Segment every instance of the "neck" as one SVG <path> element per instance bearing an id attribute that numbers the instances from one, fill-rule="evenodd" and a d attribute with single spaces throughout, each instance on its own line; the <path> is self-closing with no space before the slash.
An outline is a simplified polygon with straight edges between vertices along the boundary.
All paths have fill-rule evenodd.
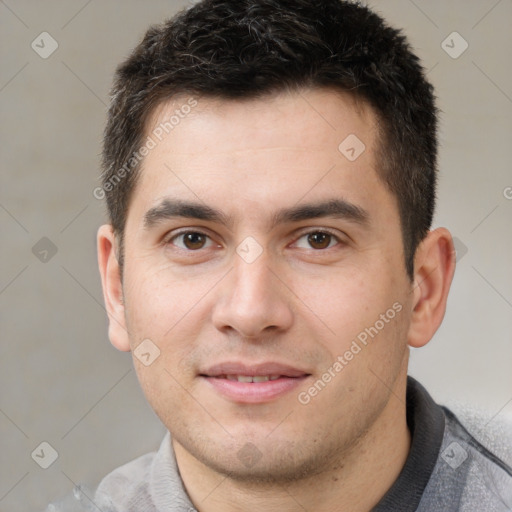
<path id="1" fill-rule="evenodd" d="M 278 484 L 251 484 L 241 483 L 219 474 L 196 459 L 173 439 L 173 445 L 181 477 L 192 501 L 199 512 L 232 512 L 264 510 L 269 511 L 290 512 L 300 510 L 314 510 L 318 512 L 364 512 L 373 508 L 387 492 L 397 478 L 407 458 L 410 448 L 411 438 L 406 421 L 406 379 L 397 379 L 397 383 L 385 408 L 367 432 L 352 448 L 319 474 L 305 478 L 285 486 Z"/>

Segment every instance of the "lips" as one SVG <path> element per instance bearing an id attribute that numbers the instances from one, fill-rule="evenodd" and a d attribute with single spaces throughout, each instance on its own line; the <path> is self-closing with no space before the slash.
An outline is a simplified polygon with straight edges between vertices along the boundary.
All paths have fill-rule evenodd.
<path id="1" fill-rule="evenodd" d="M 279 363 L 271 362 L 259 364 L 248 364 L 233 362 L 224 362 L 210 367 L 200 373 L 199 377 L 203 379 L 215 392 L 232 402 L 239 403 L 262 403 L 272 401 L 297 388 L 304 380 L 308 378 L 311 374 L 299 368 Z"/>
<path id="2" fill-rule="evenodd" d="M 241 382 L 263 382 L 276 380 L 280 378 L 280 375 L 264 375 L 258 376 L 236 375 L 221 375 L 214 378 L 225 378 L 229 380 Z"/>
<path id="3" fill-rule="evenodd" d="M 225 378 L 228 376 L 265 377 L 285 377 L 294 378 L 309 375 L 308 372 L 292 366 L 274 362 L 269 362 L 257 364 L 250 364 L 234 362 L 224 362 L 212 366 L 205 370 L 200 372 L 200 375 L 210 377 Z"/>

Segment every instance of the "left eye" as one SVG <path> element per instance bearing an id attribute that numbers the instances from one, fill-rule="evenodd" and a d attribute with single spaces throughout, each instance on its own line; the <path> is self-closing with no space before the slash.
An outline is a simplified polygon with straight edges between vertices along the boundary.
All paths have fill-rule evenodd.
<path id="1" fill-rule="evenodd" d="M 173 244 L 182 249 L 189 250 L 193 250 L 191 251 L 202 249 L 211 246 L 213 243 L 211 239 L 206 235 L 200 232 L 194 232 L 184 232 L 177 235 L 170 239 L 169 242 Z"/>
<path id="2" fill-rule="evenodd" d="M 329 248 L 337 244 L 339 241 L 335 236 L 327 232 L 319 231 L 315 231 L 303 235 L 293 244 L 300 248 L 308 249 L 312 248 L 316 250 L 320 250 Z"/>

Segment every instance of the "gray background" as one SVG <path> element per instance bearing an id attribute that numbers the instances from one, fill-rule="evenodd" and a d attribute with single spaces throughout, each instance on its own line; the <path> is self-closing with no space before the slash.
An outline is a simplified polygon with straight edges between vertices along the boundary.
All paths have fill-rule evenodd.
<path id="1" fill-rule="evenodd" d="M 0 67 L 1 167 L 0 211 L 2 254 L 0 271 L 1 339 L 0 376 L 1 381 L 0 410 L 1 459 L 0 470 L 0 510 L 12 512 L 42 509 L 53 498 L 70 492 L 78 481 L 92 485 L 114 467 L 157 447 L 165 431 L 139 391 L 129 354 L 119 353 L 109 344 L 95 253 L 95 232 L 104 219 L 104 205 L 91 194 L 98 184 L 100 143 L 113 70 L 142 36 L 148 25 L 166 19 L 188 3 L 184 1 L 50 1 L 0 0 Z M 512 415 L 512 267 L 511 263 L 512 177 L 512 30 L 512 1 L 377 0 L 369 2 L 393 24 L 404 28 L 435 85 L 442 111 L 439 203 L 435 224 L 447 226 L 458 239 L 459 261 L 443 325 L 428 346 L 413 352 L 410 373 L 422 382 L 438 401 L 452 405 L 461 400 L 483 408 L 489 423 Z M 58 459 L 45 471 L 30 456 L 43 440 L 51 444 L 58 453 Z M 470 46 L 459 58 L 451 58 L 441 44 L 454 30 L 461 34 Z M 45 30 L 60 46 L 47 60 L 40 57 L 30 45 Z M 447 38 L 452 53 L 461 49 L 461 39 Z M 58 250 L 53 256 L 47 241 L 38 242 L 46 236 Z"/>

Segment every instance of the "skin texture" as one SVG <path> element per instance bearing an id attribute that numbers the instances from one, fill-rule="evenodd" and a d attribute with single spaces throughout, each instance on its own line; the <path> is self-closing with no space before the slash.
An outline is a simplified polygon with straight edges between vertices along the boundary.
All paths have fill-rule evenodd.
<path id="1" fill-rule="evenodd" d="M 406 276 L 397 202 L 376 173 L 377 120 L 371 108 L 347 95 L 327 90 L 310 90 L 239 102 L 199 98 L 197 107 L 147 154 L 129 209 L 125 233 L 125 264 L 122 283 L 116 257 L 116 238 L 108 224 L 98 230 L 99 263 L 110 325 L 108 334 L 115 348 L 131 351 L 148 338 L 160 349 L 160 356 L 148 367 L 133 357 L 137 374 L 148 401 L 171 433 L 180 472 L 189 495 L 199 511 L 271 510 L 367 511 L 377 503 L 398 476 L 410 449 L 410 434 L 406 426 L 405 405 L 408 346 L 420 347 L 429 341 L 442 321 L 455 263 L 452 238 L 444 227 L 431 231 L 416 252 L 414 282 Z M 310 374 L 295 390 L 261 404 L 238 403 L 221 395 L 198 375 L 210 365 L 227 360 L 254 364 L 271 361 L 287 364 Z M 366 223 L 328 216 L 271 225 L 277 210 L 341 198 L 367 212 Z M 199 203 L 223 211 L 230 224 L 191 218 L 167 218 L 145 229 L 144 215 L 166 197 Z M 395 304 L 402 309 L 305 405 L 298 400 L 299 392 L 306 392 L 349 349 L 359 333 L 372 326 Z M 339 144 L 352 133 L 365 143 L 365 151 L 351 162 L 338 150 Z M 147 134 L 187 100 L 175 98 L 154 112 Z M 235 250 L 248 237 L 255 239 L 262 253 L 249 264 Z M 177 234 L 185 229 L 207 235 L 205 246 L 191 250 Z M 326 248 L 311 247 L 308 233 L 329 230 Z M 257 449 L 257 462 L 249 464 L 239 454 L 250 443 Z"/>

